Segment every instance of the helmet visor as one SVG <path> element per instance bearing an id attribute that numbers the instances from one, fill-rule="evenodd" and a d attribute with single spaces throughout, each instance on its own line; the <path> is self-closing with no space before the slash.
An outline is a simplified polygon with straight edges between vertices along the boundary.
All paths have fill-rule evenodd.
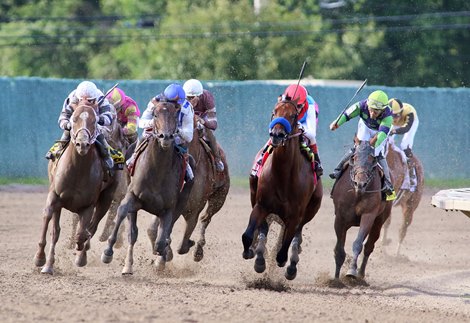
<path id="1" fill-rule="evenodd" d="M 382 102 L 372 99 L 368 99 L 367 102 L 368 107 L 374 110 L 382 110 L 386 108 L 387 106 L 387 104 L 383 104 Z"/>

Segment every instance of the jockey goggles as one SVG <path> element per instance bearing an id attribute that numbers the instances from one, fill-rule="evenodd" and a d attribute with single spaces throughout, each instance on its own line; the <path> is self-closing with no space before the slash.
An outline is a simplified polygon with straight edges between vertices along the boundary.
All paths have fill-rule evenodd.
<path id="1" fill-rule="evenodd" d="M 368 99 L 367 102 L 368 107 L 372 109 L 373 110 L 380 111 L 384 110 L 387 106 L 387 104 L 383 104 L 383 103 L 372 99 Z"/>

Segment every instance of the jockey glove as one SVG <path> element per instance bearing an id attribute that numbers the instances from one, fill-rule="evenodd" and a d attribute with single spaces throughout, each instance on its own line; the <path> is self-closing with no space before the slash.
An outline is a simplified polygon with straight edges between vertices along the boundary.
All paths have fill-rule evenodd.
<path id="1" fill-rule="evenodd" d="M 65 123 L 64 126 L 64 130 L 71 130 L 71 124 L 69 121 Z"/>
<path id="2" fill-rule="evenodd" d="M 103 126 L 105 122 L 104 117 L 100 116 L 98 122 L 99 125 Z"/>

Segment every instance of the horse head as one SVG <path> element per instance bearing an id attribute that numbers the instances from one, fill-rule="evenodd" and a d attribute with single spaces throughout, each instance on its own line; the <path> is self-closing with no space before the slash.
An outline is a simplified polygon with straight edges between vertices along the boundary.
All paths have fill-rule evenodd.
<path id="1" fill-rule="evenodd" d="M 95 110 L 92 106 L 86 105 L 79 105 L 74 111 L 71 117 L 71 140 L 75 147 L 75 148 L 80 155 L 83 156 L 87 154 L 91 146 L 95 141 L 98 134 L 98 128 L 97 123 L 98 117 Z"/>
<path id="2" fill-rule="evenodd" d="M 175 103 L 167 101 L 160 101 L 154 106 L 153 115 L 153 119 L 154 129 L 155 135 L 162 149 L 166 150 L 171 147 L 174 142 L 175 138 L 178 128 L 178 113 L 180 109 L 179 105 Z"/>
<path id="3" fill-rule="evenodd" d="M 367 186 L 373 177 L 375 167 L 377 163 L 377 159 L 374 155 L 374 148 L 370 145 L 369 141 L 359 141 L 359 144 L 356 145 L 355 152 L 352 157 L 351 179 L 354 184 L 355 190 L 360 192 L 364 192 Z"/>
<path id="4" fill-rule="evenodd" d="M 276 104 L 272 113 L 272 118 L 271 122 L 269 126 L 269 134 L 271 138 L 272 144 L 275 148 L 281 145 L 284 145 L 286 140 L 290 138 L 291 134 L 297 132 L 297 121 L 298 113 L 296 104 L 294 101 L 286 100 L 281 100 Z"/>

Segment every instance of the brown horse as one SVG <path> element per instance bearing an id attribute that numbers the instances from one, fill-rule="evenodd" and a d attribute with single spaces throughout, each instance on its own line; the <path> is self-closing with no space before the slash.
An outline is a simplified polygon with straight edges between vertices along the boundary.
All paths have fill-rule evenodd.
<path id="1" fill-rule="evenodd" d="M 414 154 L 411 159 L 411 163 L 415 169 L 416 175 L 416 187 L 409 189 L 403 189 L 402 185 L 405 179 L 405 175 L 409 177 L 409 171 L 406 158 L 404 152 L 395 145 L 391 137 L 388 143 L 387 142 L 386 156 L 394 181 L 394 187 L 397 194 L 397 199 L 394 201 L 393 206 L 401 206 L 403 217 L 403 221 L 399 230 L 399 239 L 396 251 L 396 255 L 398 256 L 408 228 L 412 222 L 414 213 L 420 203 L 424 189 L 424 170 L 421 162 Z M 391 218 L 390 216 L 384 225 L 384 231 L 382 241 L 384 245 L 390 242 L 387 238 L 387 232 L 391 222 Z"/>
<path id="2" fill-rule="evenodd" d="M 97 230 L 98 224 L 109 208 L 117 183 L 112 176 L 106 176 L 105 182 L 105 171 L 98 150 L 93 146 L 98 134 L 96 113 L 92 106 L 79 105 L 75 110 L 71 118 L 71 142 L 65 150 L 61 158 L 54 162 L 49 162 L 48 170 L 50 185 L 43 217 L 43 223 L 41 237 L 38 250 L 35 256 L 35 266 L 43 266 L 42 273 L 53 274 L 53 266 L 55 259 L 55 249 L 60 233 L 60 218 L 62 207 L 79 215 L 79 226 L 75 237 L 76 249 L 78 253 L 75 262 L 77 266 L 85 266 L 87 262 L 86 253 L 90 246 L 90 240 Z M 53 222 L 52 239 L 49 254 L 46 261 L 44 249 L 46 244 L 46 235 L 51 218 Z"/>
<path id="3" fill-rule="evenodd" d="M 290 280 L 296 277 L 302 238 L 302 230 L 305 224 L 311 221 L 320 208 L 323 191 L 321 180 L 316 178 L 311 162 L 300 151 L 301 137 L 297 120 L 298 115 L 296 102 L 283 100 L 275 105 L 270 126 L 270 134 L 273 150 L 263 166 L 259 179 L 250 181 L 253 209 L 251 213 L 248 225 L 242 236 L 242 240 L 244 248 L 243 258 L 248 259 L 253 258 L 256 253 L 254 269 L 259 273 L 264 271 L 266 267 L 264 258 L 266 237 L 269 229 L 267 219 L 270 214 L 278 215 L 278 222 L 284 226 L 281 243 L 276 258 L 279 267 L 283 267 L 287 263 L 289 246 L 291 249 L 290 265 L 286 269 L 285 277 Z M 255 252 L 252 247 L 256 232 L 260 232 L 256 238 L 258 241 Z"/>
<path id="4" fill-rule="evenodd" d="M 113 256 L 113 247 L 116 242 L 118 230 L 124 218 L 128 217 L 129 223 L 129 246 L 122 274 L 133 274 L 133 250 L 137 237 L 138 229 L 136 223 L 137 211 L 142 209 L 159 217 L 159 225 L 158 236 L 155 243 L 154 252 L 158 257 L 156 264 L 159 269 L 163 269 L 167 260 L 167 250 L 174 221 L 175 210 L 181 205 L 185 205 L 187 201 L 191 187 L 186 184 L 181 192 L 186 164 L 182 156 L 175 148 L 175 139 L 177 132 L 179 106 L 171 102 L 157 102 L 154 108 L 153 115 L 153 132 L 148 140 L 148 146 L 141 154 L 130 183 L 127 192 L 118 209 L 116 223 L 108 240 L 108 247 L 103 251 L 102 258 L 103 263 L 111 263 Z"/>
<path id="5" fill-rule="evenodd" d="M 364 278 L 366 265 L 377 241 L 383 224 L 390 215 L 393 202 L 386 202 L 383 197 L 380 172 L 377 166 L 377 161 L 373 154 L 374 150 L 368 141 L 356 141 L 355 153 L 341 176 L 336 182 L 332 194 L 335 211 L 335 221 L 334 225 L 337 241 L 334 251 L 336 265 L 335 280 L 339 280 L 340 271 L 345 259 L 346 254 L 344 250 L 347 230 L 353 226 L 359 226 L 358 234 L 353 244 L 353 258 L 346 276 Z M 358 257 L 362 251 L 364 242 L 368 238 L 364 246 L 364 253 L 362 263 L 358 273 L 357 264 Z"/>
<path id="6" fill-rule="evenodd" d="M 205 234 L 207 228 L 213 216 L 221 209 L 225 202 L 230 186 L 229 170 L 225 154 L 222 148 L 218 146 L 222 161 L 225 167 L 223 172 L 217 172 L 215 167 L 214 158 L 210 148 L 204 140 L 204 133 L 194 127 L 193 139 L 189 147 L 189 152 L 194 159 L 196 164 L 194 182 L 189 198 L 188 202 L 182 213 L 186 222 L 186 226 L 183 238 L 180 246 L 178 250 L 179 255 L 188 253 L 191 247 L 196 244 L 193 257 L 194 261 L 199 261 L 203 259 L 204 253 L 203 247 L 206 243 Z M 147 232 L 153 246 L 157 236 L 158 218 L 155 218 Z M 199 238 L 196 243 L 190 239 L 193 232 L 199 220 L 200 228 Z M 207 203 L 207 208 L 201 217 L 198 216 L 203 210 Z M 177 214 L 174 220 L 179 219 L 179 214 Z M 195 116 L 195 124 L 199 117 Z"/>

